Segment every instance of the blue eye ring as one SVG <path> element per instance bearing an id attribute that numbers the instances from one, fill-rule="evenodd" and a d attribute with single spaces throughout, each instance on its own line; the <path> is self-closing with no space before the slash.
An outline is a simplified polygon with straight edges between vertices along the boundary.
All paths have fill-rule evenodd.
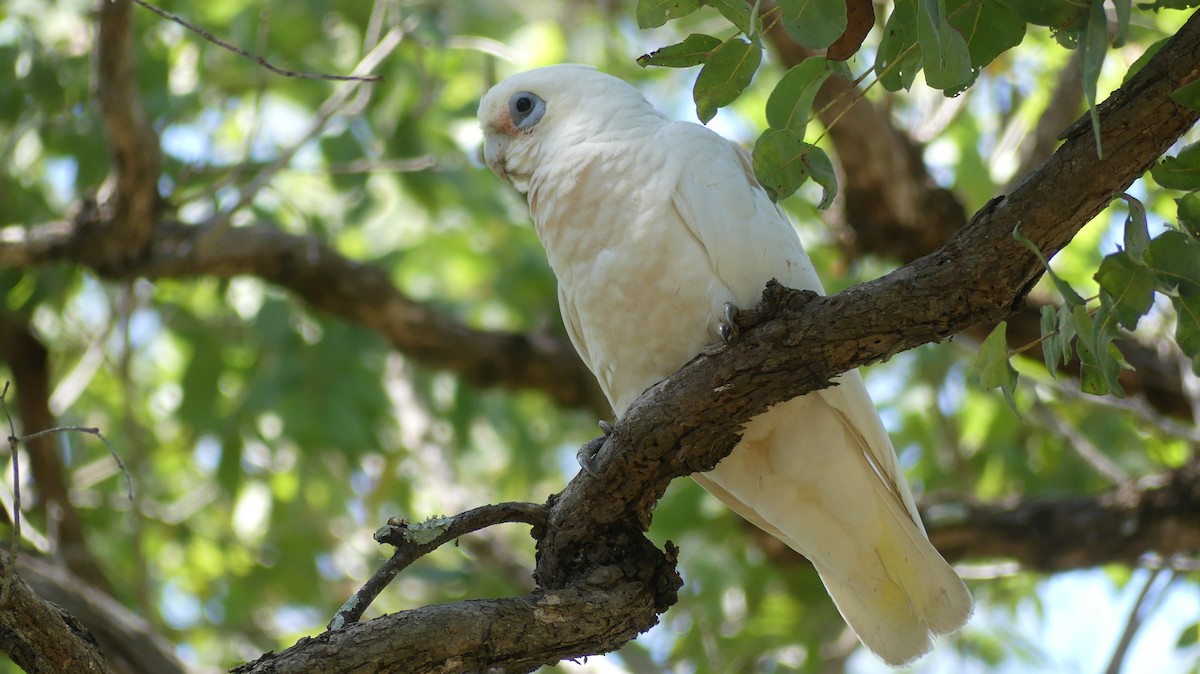
<path id="1" fill-rule="evenodd" d="M 541 118 L 545 114 L 546 106 L 545 101 L 535 94 L 527 91 L 522 91 L 514 94 L 507 103 L 511 120 L 516 128 L 523 131 L 532 128 Z"/>

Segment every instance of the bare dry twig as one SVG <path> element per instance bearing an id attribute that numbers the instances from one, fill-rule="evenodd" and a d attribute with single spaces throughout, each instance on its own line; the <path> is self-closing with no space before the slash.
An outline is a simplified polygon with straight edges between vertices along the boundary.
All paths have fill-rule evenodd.
<path id="1" fill-rule="evenodd" d="M 1165 596 L 1178 576 L 1177 571 L 1158 568 L 1153 570 L 1138 594 L 1104 674 L 1120 674 L 1128 651 L 1141 626 Z M 1166 580 L 1162 583 L 1157 592 L 1151 593 L 1159 579 L 1165 572 Z"/>
<path id="2" fill-rule="evenodd" d="M 217 37 L 213 34 L 177 15 L 150 4 L 142 0 L 130 0 L 134 3 L 168 20 L 178 24 L 208 41 L 220 47 L 237 54 L 257 63 L 266 69 L 281 76 L 295 78 L 341 81 L 374 82 L 383 82 L 384 78 L 380 75 L 336 75 L 296 71 L 280 68 L 271 64 L 263 57 L 231 44 Z"/>
<path id="3" fill-rule="evenodd" d="M 0 607 L 7 603 L 16 566 L 19 542 L 21 538 L 21 505 L 18 446 L 46 436 L 67 432 L 79 432 L 94 435 L 101 439 L 109 449 L 110 453 L 122 471 L 127 481 L 127 496 L 132 504 L 134 495 L 132 478 L 124 463 L 110 442 L 100 432 L 98 428 L 77 426 L 58 427 L 39 431 L 22 436 L 17 436 L 15 425 L 8 410 L 6 398 L 11 382 L 6 381 L 0 396 L 0 406 L 6 418 L 9 428 L 7 439 L 9 444 L 14 476 L 13 481 L 13 530 L 8 558 L 8 566 L 0 592 Z"/>
<path id="4" fill-rule="evenodd" d="M 230 225 L 233 214 L 250 205 L 261 190 L 267 186 L 277 173 L 288 165 L 299 149 L 318 134 L 335 114 L 342 111 L 344 105 L 356 91 L 359 82 L 352 82 L 341 86 L 322 104 L 314 116 L 307 131 L 294 143 L 286 149 L 272 162 L 260 171 L 239 194 L 238 200 L 232 207 L 215 215 L 210 222 L 211 228 L 196 244 L 202 249 L 213 244 Z M 353 71 L 357 74 L 371 70 L 401 43 L 405 35 L 405 27 L 396 27 L 388 31 L 380 40 L 360 61 Z"/>
<path id="5" fill-rule="evenodd" d="M 359 620 L 369 605 L 399 572 L 423 556 L 450 541 L 472 532 L 503 523 L 526 523 L 538 528 L 545 526 L 548 508 L 544 505 L 516 502 L 506 502 L 498 504 L 478 507 L 450 518 L 434 518 L 415 525 L 402 521 L 391 520 L 374 534 L 376 541 L 396 546 L 396 552 L 336 613 L 327 627 L 331 630 L 341 629 Z"/>

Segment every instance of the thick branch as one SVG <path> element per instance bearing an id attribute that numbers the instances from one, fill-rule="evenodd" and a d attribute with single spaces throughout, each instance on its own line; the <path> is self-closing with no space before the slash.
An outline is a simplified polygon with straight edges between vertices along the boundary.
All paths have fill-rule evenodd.
<path id="1" fill-rule="evenodd" d="M 626 604 L 591 603 L 559 612 L 566 624 L 611 622 L 612 630 L 592 641 L 578 643 L 574 655 L 598 652 L 652 625 L 674 598 L 672 553 L 654 559 L 640 531 L 648 525 L 650 509 L 672 478 L 712 467 L 734 447 L 739 426 L 774 404 L 828 385 L 834 375 L 928 342 L 937 341 L 976 323 L 1004 318 L 1043 271 L 1038 260 L 1011 238 L 1016 227 L 1049 254 L 1061 249 L 1075 233 L 1197 121 L 1198 113 L 1178 106 L 1168 97 L 1173 90 L 1200 77 L 1200 15 L 1196 14 L 1136 77 L 1099 107 L 1107 158 L 1096 159 L 1092 138 L 1076 134 L 1006 199 L 983 210 L 941 249 L 885 277 L 824 298 L 771 285 L 761 311 L 746 313 L 741 339 L 726 352 L 698 358 L 644 394 L 623 416 L 597 456 L 596 475 L 582 473 L 550 501 L 550 516 L 539 544 L 537 579 L 550 595 L 601 585 L 623 593 L 634 586 Z M 422 621 L 405 628 L 398 619 L 377 620 L 301 642 L 282 654 L 267 656 L 245 671 L 299 671 L 294 665 L 284 670 L 274 663 L 305 657 L 309 669 L 331 669 L 337 654 L 363 647 L 363 630 L 378 626 L 377 639 L 394 652 L 417 652 L 430 664 L 413 672 L 464 671 L 483 664 L 509 671 L 530 671 L 532 664 L 525 655 L 493 651 L 491 641 L 530 627 L 521 651 L 544 654 L 563 643 L 557 635 L 537 636 L 539 596 L 504 601 L 513 612 L 500 616 L 495 608 L 477 609 L 478 601 L 449 606 L 478 639 L 469 667 L 463 651 L 433 640 Z"/>
<path id="2" fill-rule="evenodd" d="M 34 482 L 37 488 L 37 509 L 45 518 L 57 510 L 58 552 L 74 574 L 94 587 L 111 592 L 111 587 L 87 545 L 80 516 L 70 499 L 66 475 L 61 456 L 52 436 L 44 436 L 27 442 L 27 451 Z M 32 433 L 57 426 L 49 409 L 50 381 L 48 355 L 45 348 L 29 331 L 26 325 L 11 316 L 0 314 L 0 359 L 7 363 L 12 372 L 17 398 L 20 422 L 24 433 Z"/>
<path id="3" fill-rule="evenodd" d="M 121 267 L 142 254 L 153 233 L 155 212 L 158 204 L 157 183 L 160 175 L 161 153 L 157 136 L 149 124 L 136 88 L 132 48 L 131 23 L 132 4 L 127 0 L 98 0 L 98 35 L 96 41 L 96 60 L 95 97 L 98 102 L 113 165 L 115 184 L 114 204 L 105 223 L 104 235 L 94 241 L 103 249 L 94 253 L 103 264 Z"/>
<path id="4" fill-rule="evenodd" d="M 850 82 L 834 74 L 818 91 L 815 102 L 841 165 L 842 248 L 847 256 L 878 255 L 908 263 L 936 249 L 967 222 L 965 210 L 955 193 L 936 185 L 923 161 L 923 147 L 894 125 L 887 112 L 878 107 Z M 1121 382 L 1127 393 L 1141 393 L 1162 414 L 1190 418 L 1176 364 L 1165 361 L 1158 350 L 1131 337 L 1117 340 L 1117 345 L 1134 369 L 1121 371 Z M 1022 164 L 1008 191 L 1054 152 L 1060 132 L 1078 117 L 1082 96 L 1077 57 L 1073 57 L 1059 78 L 1059 84 L 1022 157 Z M 1020 349 L 1040 337 L 1040 306 L 1029 306 L 1009 317 L 1007 334 L 1011 350 Z M 793 67 L 811 55 L 776 23 L 766 36 L 785 66 Z M 979 325 L 968 331 L 973 338 L 983 339 L 994 325 Z M 1080 364 L 1077 360 L 1061 365 L 1062 372 L 1078 374 Z M 1040 345 L 1025 353 L 1027 357 L 1041 361 Z M 769 12 L 774 3 L 763 2 L 759 11 Z"/>
<path id="5" fill-rule="evenodd" d="M 1012 238 L 1016 227 L 1050 256 L 1067 244 L 1076 232 L 1142 173 L 1197 121 L 1200 113 L 1177 105 L 1169 96 L 1175 89 L 1200 77 L 1200 64 L 1193 57 L 1200 45 L 1200 15 L 1195 15 L 1144 69 L 1099 107 L 1105 158 L 1096 158 L 1093 139 L 1085 131 L 1074 135 L 1008 197 L 988 205 L 940 249 L 884 277 L 824 298 L 772 286 L 765 295 L 764 323 L 745 326 L 738 346 L 714 357 L 701 357 L 641 397 L 621 420 L 602 454 L 614 457 L 601 477 L 579 476 L 564 494 L 563 501 L 571 501 L 574 488 L 587 489 L 589 481 L 611 476 L 621 489 L 608 491 L 605 498 L 579 502 L 594 504 L 589 516 L 604 523 L 618 520 L 631 503 L 646 506 L 658 497 L 668 480 L 638 468 L 659 460 L 668 463 L 674 476 L 711 468 L 735 444 L 737 427 L 776 403 L 826 386 L 836 374 L 923 344 L 938 341 L 979 323 L 998 321 L 1008 316 L 1043 270 L 1039 260 Z M 550 517 L 553 530 L 559 508 Z"/>
<path id="6" fill-rule="evenodd" d="M 855 85 L 839 75 L 833 75 L 820 88 L 814 100 L 814 108 L 821 111 L 820 117 L 835 148 L 841 170 L 839 178 L 846 225 L 843 247 L 848 256 L 856 257 L 865 253 L 886 255 L 908 262 L 937 248 L 966 222 L 966 211 L 953 192 L 937 186 L 925 167 L 922 147 L 893 125 L 888 113 L 871 102 Z M 794 41 L 778 21 L 765 35 L 785 67 L 793 67 L 811 56 L 811 52 Z M 769 0 L 759 4 L 760 12 L 767 13 L 776 6 Z"/>
<path id="7" fill-rule="evenodd" d="M 119 271 L 125 277 L 167 278 L 255 276 L 290 290 L 316 310 L 361 324 L 385 337 L 394 348 L 426 366 L 448 369 L 475 385 L 540 389 L 564 407 L 589 407 L 603 417 L 611 413 L 592 376 L 566 339 L 557 335 L 496 332 L 470 328 L 430 306 L 408 298 L 395 287 L 384 268 L 347 259 L 316 237 L 291 235 L 267 223 L 235 228 L 193 227 L 161 222 L 155 229 L 146 256 L 137 264 Z M 55 222 L 29 229 L 9 228 L 0 232 L 0 267 L 26 266 L 64 260 L 87 262 L 92 239 L 86 223 Z"/>
<path id="8" fill-rule="evenodd" d="M 923 512 L 929 515 L 931 540 L 950 561 L 972 558 L 1003 558 L 1016 560 L 1026 569 L 1050 572 L 1093 566 L 1102 563 L 1134 563 L 1150 550 L 1166 557 L 1176 553 L 1193 554 L 1200 548 L 1200 463 L 1194 463 L 1169 473 L 1142 480 L 1135 490 L 1115 490 L 1099 496 L 1015 500 L 1002 504 L 923 503 Z M 939 525 L 938 518 L 953 520 Z"/>
<path id="9" fill-rule="evenodd" d="M 111 661 L 113 669 L 132 674 L 183 674 L 189 670 L 174 653 L 174 646 L 158 633 L 146 618 L 130 610 L 108 595 L 93 588 L 58 566 L 46 560 L 26 553 L 18 559 L 18 570 L 21 576 L 40 596 L 70 612 L 96 639 Z"/>
<path id="10" fill-rule="evenodd" d="M 81 624 L 65 611 L 40 598 L 21 578 L 13 578 L 8 602 L 0 608 L 0 649 L 25 671 L 34 674 L 58 674 L 64 672 L 78 672 L 82 674 L 107 674 L 112 671 L 93 638 Z M 0 558 L 0 574 L 13 573 L 10 560 Z"/>
<path id="11" fill-rule="evenodd" d="M 627 583 L 602 589 L 579 587 L 509 599 L 465 601 L 400 612 L 303 640 L 281 653 L 268 653 L 257 660 L 231 670 L 236 674 L 307 674 L 311 672 L 404 673 L 452 674 L 497 671 L 516 673 L 533 671 L 543 664 L 610 651 L 633 639 L 644 628 L 630 617 L 655 612 L 640 584 Z M 502 669 L 492 669 L 502 662 Z"/>

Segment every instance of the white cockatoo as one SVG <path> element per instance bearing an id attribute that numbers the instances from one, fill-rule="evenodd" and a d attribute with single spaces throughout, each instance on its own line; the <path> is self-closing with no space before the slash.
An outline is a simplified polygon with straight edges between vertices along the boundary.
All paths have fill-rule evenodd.
<path id="1" fill-rule="evenodd" d="M 501 81 L 483 96 L 479 111 L 487 165 L 527 197 L 537 232 L 557 280 L 560 309 L 570 339 L 619 416 L 647 388 L 676 371 L 716 339 L 728 306 L 754 307 L 772 277 L 789 287 L 823 292 L 821 284 L 788 218 L 757 182 L 747 152 L 702 125 L 667 120 L 631 85 L 583 65 L 559 65 L 529 71 Z M 929 542 L 888 436 L 857 370 L 836 378 L 837 385 L 778 405 L 747 422 L 739 446 L 713 470 L 693 477 L 722 502 L 811 561 L 845 620 L 868 648 L 892 666 L 910 662 L 931 650 L 932 636 L 960 629 L 972 612 L 972 598 L 957 574 Z"/>

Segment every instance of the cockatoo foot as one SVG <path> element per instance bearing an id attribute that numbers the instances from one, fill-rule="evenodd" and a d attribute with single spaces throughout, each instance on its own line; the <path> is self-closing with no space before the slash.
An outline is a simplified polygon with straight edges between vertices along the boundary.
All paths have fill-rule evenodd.
<path id="1" fill-rule="evenodd" d="M 740 310 L 733 302 L 725 302 L 723 306 L 723 318 L 718 324 L 717 330 L 722 342 L 728 347 L 739 335 L 740 333 L 736 320 Z"/>
<path id="2" fill-rule="evenodd" d="M 736 320 L 740 310 L 733 302 L 725 302 L 722 311 L 722 316 L 717 325 L 716 330 L 720 341 L 705 348 L 702 353 L 710 356 L 718 354 L 731 345 L 736 340 L 740 333 Z"/>
<path id="3" fill-rule="evenodd" d="M 612 424 L 604 420 L 599 420 L 599 425 L 604 435 L 590 441 L 582 446 L 577 452 L 576 458 L 581 468 L 591 476 L 597 477 L 600 471 L 597 456 L 610 435 L 615 431 Z"/>

